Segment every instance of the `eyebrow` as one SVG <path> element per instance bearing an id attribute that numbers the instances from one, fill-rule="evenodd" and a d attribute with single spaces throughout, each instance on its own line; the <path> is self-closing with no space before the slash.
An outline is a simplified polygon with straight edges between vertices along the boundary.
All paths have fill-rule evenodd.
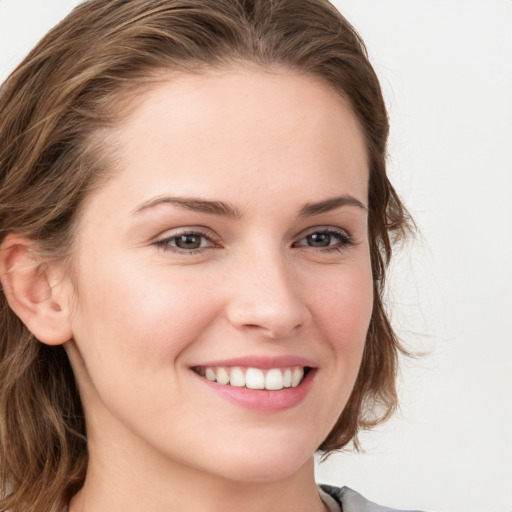
<path id="1" fill-rule="evenodd" d="M 144 203 L 132 213 L 137 214 L 162 204 L 170 204 L 185 209 L 198 212 L 234 218 L 238 219 L 242 217 L 241 213 L 235 206 L 225 202 L 205 200 L 191 197 L 170 197 L 166 196 L 152 199 Z M 313 203 L 306 203 L 300 210 L 298 218 L 304 218 L 313 216 L 332 211 L 345 206 L 356 207 L 365 210 L 369 210 L 362 202 L 350 195 L 344 195 Z"/>
<path id="2" fill-rule="evenodd" d="M 356 207 L 367 211 L 368 209 L 361 201 L 350 195 L 343 195 L 341 196 L 335 197 L 316 203 L 308 203 L 301 208 L 299 215 L 300 218 L 303 218 L 317 215 L 335 210 L 339 208 L 347 206 Z"/>
<path id="3" fill-rule="evenodd" d="M 159 197 L 148 201 L 144 203 L 132 213 L 137 214 L 161 204 L 169 204 L 193 211 L 236 218 L 240 218 L 242 215 L 236 207 L 225 202 L 204 200 L 196 198 L 178 197 L 169 197 Z"/>

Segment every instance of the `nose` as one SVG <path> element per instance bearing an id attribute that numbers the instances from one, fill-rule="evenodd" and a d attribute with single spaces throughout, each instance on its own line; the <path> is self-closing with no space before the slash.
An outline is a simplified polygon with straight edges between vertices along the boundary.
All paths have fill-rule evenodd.
<path id="1" fill-rule="evenodd" d="M 298 333 L 311 319 L 310 311 L 300 294 L 300 282 L 283 260 L 276 250 L 276 254 L 254 255 L 238 266 L 235 277 L 231 274 L 232 279 L 230 283 L 231 294 L 227 307 L 227 315 L 230 322 L 235 328 L 254 332 L 262 336 L 273 339 L 288 337 Z"/>

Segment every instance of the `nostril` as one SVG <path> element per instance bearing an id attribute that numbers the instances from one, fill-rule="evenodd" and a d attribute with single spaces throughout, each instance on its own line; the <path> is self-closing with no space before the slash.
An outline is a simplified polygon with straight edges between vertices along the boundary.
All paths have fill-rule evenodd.
<path id="1" fill-rule="evenodd" d="M 238 329 L 243 329 L 247 332 L 260 333 L 268 338 L 276 339 L 294 335 L 306 325 L 311 317 L 309 309 L 301 298 L 284 286 L 272 292 L 266 288 L 263 295 L 260 287 L 246 288 L 242 290 L 237 289 L 237 293 L 230 298 L 226 311 L 229 322 Z"/>

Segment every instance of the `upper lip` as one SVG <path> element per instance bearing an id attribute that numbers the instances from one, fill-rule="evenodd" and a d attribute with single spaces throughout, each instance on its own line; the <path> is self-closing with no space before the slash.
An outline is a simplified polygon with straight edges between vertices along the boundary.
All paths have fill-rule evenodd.
<path id="1" fill-rule="evenodd" d="M 205 362 L 198 364 L 192 366 L 197 367 L 247 367 L 263 369 L 298 367 L 307 367 L 314 368 L 318 366 L 315 363 L 309 359 L 303 357 L 290 355 L 276 356 L 269 356 L 254 355 L 250 356 L 245 356 L 227 359 L 217 360 Z"/>

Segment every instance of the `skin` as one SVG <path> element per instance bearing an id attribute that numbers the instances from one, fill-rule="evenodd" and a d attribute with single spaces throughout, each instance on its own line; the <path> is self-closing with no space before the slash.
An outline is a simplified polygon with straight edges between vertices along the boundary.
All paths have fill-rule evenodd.
<path id="1" fill-rule="evenodd" d="M 367 228 L 367 195 L 368 169 L 362 133 L 345 100 L 317 80 L 287 71 L 236 68 L 199 75 L 174 77 L 156 85 L 109 135 L 116 148 L 116 174 L 87 200 L 79 223 L 73 282 L 66 278 L 57 285 L 68 304 L 72 339 L 65 344 L 80 386 L 88 427 L 90 463 L 84 488 L 73 499 L 69 511 L 237 511 L 317 511 L 325 509 L 315 488 L 313 455 L 341 413 L 357 376 L 372 309 L 372 281 Z M 283 356 L 305 356 L 317 367 L 309 394 L 297 405 L 279 412 L 254 411 L 231 403 L 210 390 L 191 368 L 209 361 L 245 356 Z M 164 202 L 152 206 L 165 196 L 224 202 L 236 210 L 236 216 L 203 212 Z M 352 203 L 312 215 L 299 215 L 304 206 L 342 196 L 353 198 Z M 200 230 L 200 249 L 177 251 L 175 236 Z M 331 230 L 344 236 L 326 234 L 328 246 L 314 247 L 307 235 Z"/>

